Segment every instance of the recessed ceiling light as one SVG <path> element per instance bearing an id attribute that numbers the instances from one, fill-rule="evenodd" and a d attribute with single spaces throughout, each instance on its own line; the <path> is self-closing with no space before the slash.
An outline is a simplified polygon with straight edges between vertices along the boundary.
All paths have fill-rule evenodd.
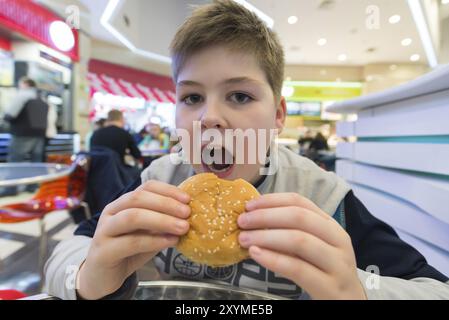
<path id="1" fill-rule="evenodd" d="M 338 56 L 338 60 L 341 61 L 346 61 L 347 59 L 347 55 L 345 54 L 341 54 Z"/>
<path id="2" fill-rule="evenodd" d="M 391 71 L 393 71 L 397 70 L 397 65 L 393 64 L 391 65 L 389 66 L 391 67 L 389 67 Z"/>
<path id="3" fill-rule="evenodd" d="M 327 44 L 327 40 L 326 38 L 322 38 L 320 39 L 319 39 L 317 43 L 318 43 L 319 46 L 323 46 Z"/>
<path id="4" fill-rule="evenodd" d="M 401 41 L 402 46 L 410 46 L 412 42 L 412 39 L 410 38 L 406 38 Z"/>
<path id="5" fill-rule="evenodd" d="M 413 54 L 410 58 L 411 61 L 414 62 L 419 61 L 420 59 L 420 55 L 418 54 Z"/>
<path id="6" fill-rule="evenodd" d="M 396 24 L 400 22 L 401 18 L 401 16 L 399 15 L 394 15 L 390 17 L 389 20 L 390 24 Z"/>
<path id="7" fill-rule="evenodd" d="M 298 21 L 298 17 L 296 16 L 290 16 L 288 19 L 288 23 L 291 24 L 296 24 Z"/>

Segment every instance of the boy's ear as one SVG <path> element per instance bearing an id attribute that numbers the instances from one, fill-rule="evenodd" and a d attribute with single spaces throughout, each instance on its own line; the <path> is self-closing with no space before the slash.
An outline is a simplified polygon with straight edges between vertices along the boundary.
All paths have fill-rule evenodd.
<path id="1" fill-rule="evenodd" d="M 277 107 L 276 114 L 276 127 L 279 131 L 280 134 L 282 132 L 285 125 L 285 121 L 287 112 L 286 102 L 285 98 L 281 96 L 280 102 L 279 103 Z"/>

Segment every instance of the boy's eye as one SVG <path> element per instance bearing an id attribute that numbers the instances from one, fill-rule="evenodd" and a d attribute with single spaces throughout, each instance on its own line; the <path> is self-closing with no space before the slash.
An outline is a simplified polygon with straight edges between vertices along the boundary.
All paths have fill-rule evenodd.
<path id="1" fill-rule="evenodd" d="M 250 102 L 254 99 L 248 95 L 244 93 L 236 92 L 238 93 L 234 93 L 229 97 L 232 102 L 239 104 L 245 104 Z"/>
<path id="2" fill-rule="evenodd" d="M 183 102 L 188 105 L 194 105 L 199 103 L 202 102 L 202 97 L 200 95 L 196 94 L 192 94 L 187 96 L 182 99 Z"/>

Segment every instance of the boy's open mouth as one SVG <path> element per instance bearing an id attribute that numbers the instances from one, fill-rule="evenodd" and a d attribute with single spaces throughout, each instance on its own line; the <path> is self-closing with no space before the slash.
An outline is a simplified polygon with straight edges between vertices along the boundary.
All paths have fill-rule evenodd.
<path id="1" fill-rule="evenodd" d="M 232 173 L 234 166 L 234 158 L 230 152 L 226 148 L 222 147 L 211 147 L 204 146 L 202 149 L 202 163 L 203 167 L 206 172 L 211 172 L 215 174 L 220 178 L 224 178 L 228 176 Z"/>

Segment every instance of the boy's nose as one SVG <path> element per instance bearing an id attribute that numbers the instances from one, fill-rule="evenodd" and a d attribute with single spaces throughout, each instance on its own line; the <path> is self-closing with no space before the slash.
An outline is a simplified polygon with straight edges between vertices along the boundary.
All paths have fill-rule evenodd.
<path id="1" fill-rule="evenodd" d="M 218 129 L 222 128 L 226 128 L 226 122 L 225 120 L 219 111 L 217 107 L 206 107 L 204 112 L 200 120 L 201 122 L 201 126 L 205 129 L 217 128 Z"/>

